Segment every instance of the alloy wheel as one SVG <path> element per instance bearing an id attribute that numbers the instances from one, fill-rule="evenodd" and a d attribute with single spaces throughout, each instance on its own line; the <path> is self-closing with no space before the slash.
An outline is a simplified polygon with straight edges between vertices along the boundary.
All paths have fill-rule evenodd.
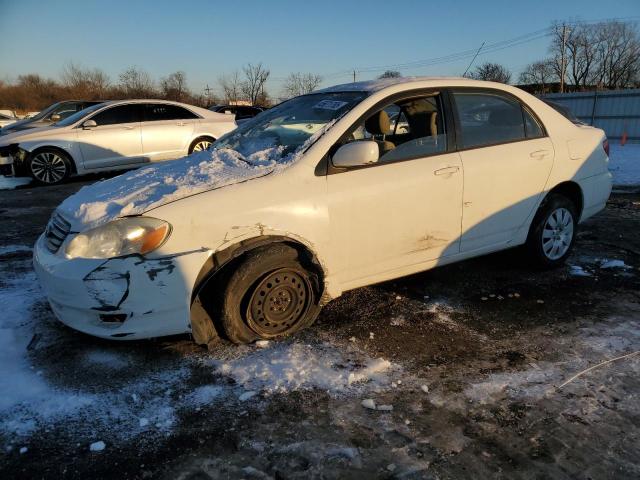
<path id="1" fill-rule="evenodd" d="M 542 235 L 542 248 L 545 256 L 551 260 L 556 260 L 564 256 L 570 248 L 574 232 L 574 223 L 573 216 L 569 210 L 561 207 L 551 212 L 543 228 Z"/>
<path id="2" fill-rule="evenodd" d="M 44 183 L 51 184 L 57 183 L 64 179 L 67 173 L 67 166 L 63 158 L 59 155 L 53 152 L 41 152 L 34 156 L 30 164 L 31 171 L 36 179 Z"/>
<path id="3" fill-rule="evenodd" d="M 212 142 L 208 140 L 202 140 L 197 143 L 193 146 L 192 152 L 198 152 L 206 150 L 210 149 L 209 148 L 212 144 Z"/>

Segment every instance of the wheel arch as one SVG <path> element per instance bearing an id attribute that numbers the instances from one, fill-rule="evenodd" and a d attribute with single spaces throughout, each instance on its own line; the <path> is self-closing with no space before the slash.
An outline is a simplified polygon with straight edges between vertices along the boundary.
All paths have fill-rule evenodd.
<path id="1" fill-rule="evenodd" d="M 580 219 L 582 215 L 584 204 L 584 194 L 582 189 L 578 183 L 573 181 L 566 181 L 558 184 L 549 191 L 545 197 L 545 199 L 552 193 L 560 194 L 566 197 L 574 203 L 578 214 L 578 219 Z"/>
<path id="2" fill-rule="evenodd" d="M 190 301 L 190 322 L 194 339 L 199 344 L 207 344 L 218 336 L 215 320 L 205 306 L 200 297 L 200 293 L 204 293 L 210 288 L 216 288 L 218 280 L 224 281 L 224 275 L 229 272 L 249 254 L 257 249 L 277 244 L 284 244 L 295 248 L 299 253 L 304 265 L 317 275 L 317 283 L 318 293 L 322 305 L 330 300 L 325 282 L 326 276 L 325 268 L 317 255 L 310 246 L 297 239 L 281 235 L 263 235 L 244 240 L 217 252 L 210 256 L 201 268 L 195 280 Z"/>
<path id="3" fill-rule="evenodd" d="M 29 154 L 27 158 L 27 161 L 33 156 L 40 152 L 44 150 L 54 150 L 63 154 L 69 159 L 71 165 L 72 173 L 77 175 L 77 169 L 76 162 L 72 154 L 67 150 L 59 146 L 43 144 L 44 145 L 39 145 L 33 149 L 29 150 Z"/>

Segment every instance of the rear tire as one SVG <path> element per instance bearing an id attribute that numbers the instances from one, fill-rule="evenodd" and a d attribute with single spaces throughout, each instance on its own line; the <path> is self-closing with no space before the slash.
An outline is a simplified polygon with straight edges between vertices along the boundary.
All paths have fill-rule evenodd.
<path id="1" fill-rule="evenodd" d="M 48 185 L 53 185 L 62 183 L 69 177 L 72 171 L 72 165 L 69 156 L 65 153 L 57 149 L 49 148 L 44 148 L 36 151 L 29 156 L 27 163 L 27 171 L 37 183 Z"/>
<path id="2" fill-rule="evenodd" d="M 258 339 L 270 339 L 290 335 L 312 324 L 320 311 L 319 301 L 320 295 L 317 276 L 305 268 L 299 253 L 295 248 L 282 244 L 277 244 L 259 248 L 248 253 L 235 270 L 229 274 L 228 280 L 220 293 L 218 317 L 226 337 L 234 343 L 249 343 Z"/>
<path id="3" fill-rule="evenodd" d="M 199 137 L 193 141 L 189 148 L 188 153 L 189 155 L 195 152 L 198 152 L 206 150 L 210 147 L 215 140 L 210 137 Z"/>
<path id="4" fill-rule="evenodd" d="M 533 220 L 525 246 L 528 259 L 533 266 L 542 269 L 549 269 L 561 266 L 570 254 L 575 243 L 578 214 L 577 209 L 573 202 L 563 195 L 551 192 L 544 200 Z"/>

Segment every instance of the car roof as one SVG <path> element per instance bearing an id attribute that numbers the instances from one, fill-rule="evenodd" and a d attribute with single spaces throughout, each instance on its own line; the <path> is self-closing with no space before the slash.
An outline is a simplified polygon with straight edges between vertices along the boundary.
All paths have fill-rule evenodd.
<path id="1" fill-rule="evenodd" d="M 508 85 L 471 79 L 463 77 L 415 76 L 417 77 L 403 77 L 387 78 L 349 83 L 332 86 L 324 89 L 314 91 L 313 93 L 320 93 L 343 92 L 358 91 L 371 93 L 379 91 L 399 85 L 405 85 L 410 86 L 414 84 L 418 87 L 428 87 L 430 83 L 433 86 L 444 86 L 448 83 L 453 83 L 456 85 L 486 87 L 490 84 L 494 86 L 499 85 L 505 87 Z"/>

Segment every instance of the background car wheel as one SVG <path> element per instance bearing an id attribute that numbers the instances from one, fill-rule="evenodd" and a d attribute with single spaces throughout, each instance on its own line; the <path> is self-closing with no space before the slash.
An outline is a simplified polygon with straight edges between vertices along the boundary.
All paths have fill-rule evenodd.
<path id="1" fill-rule="evenodd" d="M 226 337 L 234 343 L 248 343 L 261 338 L 268 339 L 289 335 L 312 324 L 320 310 L 317 276 L 305 268 L 296 249 L 286 245 L 273 245 L 253 250 L 230 275 L 222 292 L 221 305 L 219 318 Z"/>
<path id="2" fill-rule="evenodd" d="M 207 150 L 211 146 L 215 139 L 208 137 L 201 137 L 193 141 L 189 149 L 189 154 L 196 152 Z"/>
<path id="3" fill-rule="evenodd" d="M 71 162 L 68 156 L 64 153 L 55 149 L 41 149 L 33 153 L 28 160 L 28 172 L 37 182 L 50 185 L 61 183 L 71 174 Z"/>
<path id="4" fill-rule="evenodd" d="M 551 193 L 547 196 L 534 218 L 526 244 L 526 248 L 529 258 L 534 265 L 540 268 L 552 268 L 562 265 L 571 252 L 574 244 L 577 230 L 578 213 L 575 204 L 563 195 Z"/>

